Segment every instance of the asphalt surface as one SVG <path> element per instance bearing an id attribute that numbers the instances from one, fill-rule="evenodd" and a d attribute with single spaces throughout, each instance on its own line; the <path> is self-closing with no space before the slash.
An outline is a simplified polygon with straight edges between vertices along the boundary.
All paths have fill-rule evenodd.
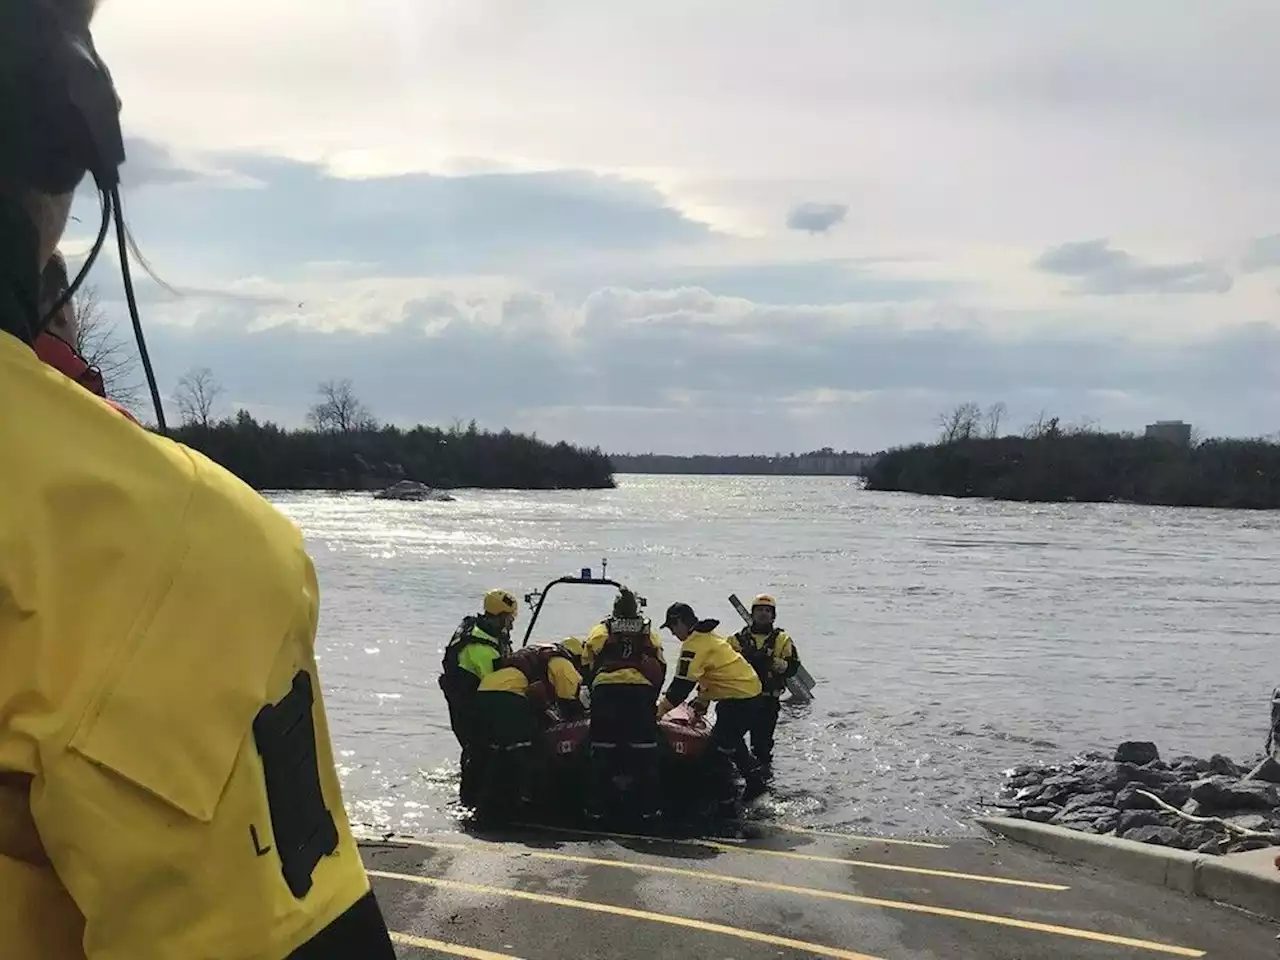
<path id="1" fill-rule="evenodd" d="M 1032 958 L 1219 957 L 1235 960 L 1278 960 L 1280 928 L 1230 908 L 1059 861 L 1005 841 L 947 840 L 943 848 L 766 828 L 757 840 L 673 841 L 529 828 L 494 834 L 449 834 L 362 844 L 365 861 L 402 958 L 465 956 L 483 960 L 563 960 L 654 957 L 748 960 L 794 957 L 881 958 L 888 960 L 1028 960 Z"/>

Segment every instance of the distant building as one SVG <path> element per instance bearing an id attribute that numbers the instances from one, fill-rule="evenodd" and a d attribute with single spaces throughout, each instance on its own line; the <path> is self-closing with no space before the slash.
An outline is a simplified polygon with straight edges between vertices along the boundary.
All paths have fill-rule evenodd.
<path id="1" fill-rule="evenodd" d="M 1190 444 L 1192 428 L 1190 424 L 1180 421 L 1167 421 L 1164 420 L 1145 426 L 1145 438 L 1163 440 L 1185 446 Z"/>

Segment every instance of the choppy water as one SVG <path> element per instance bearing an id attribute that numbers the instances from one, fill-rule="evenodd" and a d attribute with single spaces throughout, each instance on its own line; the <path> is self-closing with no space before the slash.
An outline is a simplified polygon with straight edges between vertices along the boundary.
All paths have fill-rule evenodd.
<path id="1" fill-rule="evenodd" d="M 456 793 L 456 749 L 435 679 L 443 643 L 486 588 L 499 585 L 521 592 L 609 557 L 609 573 L 646 595 L 655 618 L 677 598 L 737 629 L 727 594 L 776 593 L 780 622 L 792 632 L 818 684 L 815 703 L 784 714 L 775 764 L 778 784 L 768 815 L 796 824 L 901 834 L 955 832 L 1013 763 L 1110 747 L 1123 738 L 1155 739 L 1165 752 L 1254 754 L 1263 746 L 1269 691 L 1280 679 L 1280 515 L 1101 504 L 1023 505 L 869 493 L 848 479 L 621 476 L 618 490 L 597 492 L 461 492 L 455 503 L 395 503 L 357 495 L 278 494 L 270 497 L 306 532 L 322 584 L 321 667 L 349 810 L 356 821 L 417 833 L 445 825 Z M 547 603 L 535 640 L 580 633 L 606 613 L 613 594 L 604 588 L 560 588 Z"/>

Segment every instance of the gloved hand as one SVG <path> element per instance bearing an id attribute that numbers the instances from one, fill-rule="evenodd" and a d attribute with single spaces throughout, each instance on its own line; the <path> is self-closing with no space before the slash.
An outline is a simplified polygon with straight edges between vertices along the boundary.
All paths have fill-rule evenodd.
<path id="1" fill-rule="evenodd" d="M 662 696 L 657 703 L 656 708 L 656 717 L 660 720 L 675 706 L 668 700 L 666 696 Z"/>
<path id="2" fill-rule="evenodd" d="M 695 714 L 699 716 L 704 716 L 709 708 L 709 702 L 696 698 L 691 702 L 691 707 Z"/>

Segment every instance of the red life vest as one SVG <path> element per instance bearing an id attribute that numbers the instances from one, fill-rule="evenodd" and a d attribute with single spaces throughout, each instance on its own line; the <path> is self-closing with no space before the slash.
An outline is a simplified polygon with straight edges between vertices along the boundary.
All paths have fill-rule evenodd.
<path id="1" fill-rule="evenodd" d="M 573 661 L 571 656 L 561 645 L 539 645 L 523 647 L 512 651 L 499 659 L 494 668 L 515 667 L 524 675 L 528 684 L 527 697 L 540 706 L 548 706 L 554 698 L 552 692 L 554 685 L 549 681 L 548 669 L 551 658 L 560 657 Z"/>
<path id="2" fill-rule="evenodd" d="M 136 418 L 126 409 L 106 396 L 104 380 L 99 369 L 87 362 L 71 344 L 49 331 L 43 331 L 37 336 L 33 348 L 38 358 L 104 400 L 115 409 L 136 423 Z"/>

